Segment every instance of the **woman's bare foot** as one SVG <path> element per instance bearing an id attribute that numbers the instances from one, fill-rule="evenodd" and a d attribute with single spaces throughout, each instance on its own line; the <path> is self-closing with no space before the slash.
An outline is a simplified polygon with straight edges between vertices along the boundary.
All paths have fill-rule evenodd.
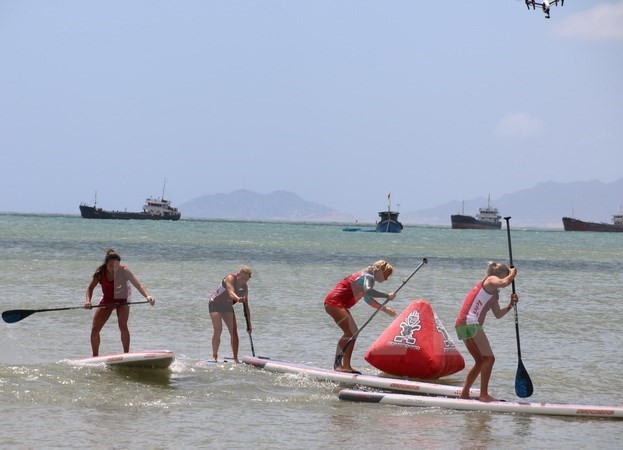
<path id="1" fill-rule="evenodd" d="M 356 374 L 360 374 L 362 373 L 358 371 L 349 366 L 349 367 L 338 366 L 335 370 L 334 368 L 335 371 L 339 372 Z"/>
<path id="2" fill-rule="evenodd" d="M 484 402 L 488 402 L 497 401 L 495 398 L 487 394 L 481 394 L 479 397 L 479 401 Z"/>

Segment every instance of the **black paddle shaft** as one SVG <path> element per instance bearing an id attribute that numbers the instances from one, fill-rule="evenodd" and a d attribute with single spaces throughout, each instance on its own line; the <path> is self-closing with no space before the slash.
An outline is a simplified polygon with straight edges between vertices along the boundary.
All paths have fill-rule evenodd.
<path id="1" fill-rule="evenodd" d="M 515 382 L 515 390 L 517 395 L 522 398 L 530 397 L 533 392 L 533 386 L 529 375 L 522 362 L 520 343 L 518 317 L 517 304 L 512 305 L 514 309 L 516 337 L 518 358 L 518 365 Z M 511 239 L 510 228 L 509 222 L 511 217 L 504 217 L 507 225 L 507 231 L 510 268 L 514 267 L 513 263 Z M 512 293 L 516 294 L 514 278 L 512 281 Z"/>
<path id="2" fill-rule="evenodd" d="M 510 226 L 509 222 L 511 218 L 510 216 L 504 218 L 507 224 L 507 236 L 509 255 L 509 259 L 510 267 L 514 268 L 512 252 L 511 237 L 510 230 Z M 513 306 L 515 319 L 516 336 L 518 356 L 521 360 L 521 354 L 519 332 L 517 304 L 516 306 L 516 302 Z M 511 284 L 512 288 L 512 293 L 516 294 L 515 280 L 513 279 Z"/>
<path id="3" fill-rule="evenodd" d="M 3 311 L 2 316 L 3 320 L 7 323 L 14 323 L 20 321 L 37 312 L 44 312 L 59 311 L 79 309 L 86 309 L 82 306 L 77 306 L 75 307 L 66 307 L 42 309 L 31 310 L 23 309 Z M 92 306 L 92 308 L 111 307 L 146 303 L 150 303 L 147 299 L 146 301 L 103 304 Z"/>

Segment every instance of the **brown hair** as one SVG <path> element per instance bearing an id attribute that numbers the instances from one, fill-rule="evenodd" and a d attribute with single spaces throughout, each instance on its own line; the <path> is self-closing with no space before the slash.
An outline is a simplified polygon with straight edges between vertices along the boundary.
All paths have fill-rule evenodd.
<path id="1" fill-rule="evenodd" d="M 111 248 L 110 248 L 106 251 L 106 255 L 103 264 L 100 265 L 97 269 L 94 275 L 94 277 L 99 277 L 100 274 L 104 271 L 105 271 L 107 263 L 111 260 L 121 261 L 121 259 L 120 255 Z"/>

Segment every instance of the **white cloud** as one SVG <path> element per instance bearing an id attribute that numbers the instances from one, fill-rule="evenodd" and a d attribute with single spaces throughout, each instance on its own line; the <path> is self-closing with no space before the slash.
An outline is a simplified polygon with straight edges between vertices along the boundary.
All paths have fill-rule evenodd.
<path id="1" fill-rule="evenodd" d="M 555 27 L 554 31 L 557 35 L 565 37 L 571 37 L 592 40 L 610 40 L 619 41 L 623 40 L 623 1 L 614 3 L 603 3 L 583 12 L 575 14 L 563 20 Z"/>
<path id="2" fill-rule="evenodd" d="M 525 113 L 511 113 L 501 119 L 497 127 L 496 131 L 499 136 L 505 137 L 526 139 L 539 134 L 544 127 L 544 122 L 540 119 L 529 115 Z"/>

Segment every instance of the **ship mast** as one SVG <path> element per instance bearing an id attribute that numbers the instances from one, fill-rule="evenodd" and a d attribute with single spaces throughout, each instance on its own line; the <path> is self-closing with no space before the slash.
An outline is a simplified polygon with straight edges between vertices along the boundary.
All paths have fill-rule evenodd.
<path id="1" fill-rule="evenodd" d="M 166 177 L 164 180 L 163 187 L 162 191 L 161 200 L 164 201 L 164 196 L 166 184 Z"/>

